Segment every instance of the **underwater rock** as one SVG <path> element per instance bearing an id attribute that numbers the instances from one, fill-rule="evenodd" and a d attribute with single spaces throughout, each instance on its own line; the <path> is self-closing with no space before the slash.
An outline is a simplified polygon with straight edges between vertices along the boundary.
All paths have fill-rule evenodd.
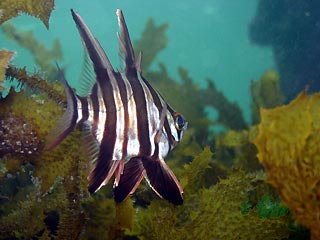
<path id="1" fill-rule="evenodd" d="M 320 205 L 319 201 L 320 195 L 320 151 L 319 147 L 320 137 L 320 113 L 319 109 L 320 101 L 320 94 L 315 94 L 309 97 L 306 92 L 302 92 L 299 96 L 288 105 L 275 108 L 269 110 L 261 109 L 261 122 L 259 125 L 259 133 L 257 137 L 253 142 L 258 147 L 258 159 L 264 166 L 268 175 L 267 181 L 277 189 L 282 200 L 294 214 L 296 222 L 307 227 L 311 230 L 312 239 L 320 239 Z"/>
<path id="2" fill-rule="evenodd" d="M 49 19 L 52 9 L 53 11 L 54 5 L 54 0 L 36 0 L 38 1 L 30 0 L 19 0 L 12 2 L 12 0 L 1 0 L 0 3 L 0 24 L 10 19 L 20 15 L 22 13 L 26 13 L 30 15 L 38 18 L 45 24 L 46 28 L 49 28 Z"/>
<path id="3" fill-rule="evenodd" d="M 249 29 L 249 37 L 253 43 L 263 46 L 271 46 L 272 48 L 276 65 L 281 77 L 281 89 L 288 102 L 294 99 L 298 93 L 308 86 L 310 91 L 315 92 L 320 90 L 320 44 L 319 46 L 320 32 L 319 24 L 320 22 L 320 1 L 314 1 L 265 0 L 259 0 L 256 14 L 251 23 Z"/>

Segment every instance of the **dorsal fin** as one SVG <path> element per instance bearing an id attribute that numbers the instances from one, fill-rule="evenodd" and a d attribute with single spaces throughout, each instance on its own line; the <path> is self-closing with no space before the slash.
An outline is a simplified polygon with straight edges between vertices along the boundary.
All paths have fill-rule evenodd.
<path id="1" fill-rule="evenodd" d="M 96 76 L 95 74 L 93 65 L 91 60 L 86 50 L 84 52 L 84 57 L 82 69 L 79 82 L 78 83 L 77 95 L 82 97 L 86 97 L 90 95 L 93 87 L 96 82 Z"/>
<path id="2" fill-rule="evenodd" d="M 134 70 L 136 70 L 136 68 L 134 52 L 131 42 L 129 34 L 124 17 L 121 10 L 119 8 L 116 13 L 118 17 L 118 23 L 120 32 L 118 34 L 119 43 L 120 47 L 120 52 L 124 58 L 125 64 L 125 70 L 126 72 Z"/>
<path id="3" fill-rule="evenodd" d="M 141 75 L 142 71 L 142 53 L 140 50 L 137 61 L 136 62 L 136 68 L 137 70 Z"/>
<path id="4" fill-rule="evenodd" d="M 108 70 L 108 72 L 113 72 L 113 69 L 111 64 L 109 60 L 101 46 L 99 42 L 92 34 L 80 15 L 71 9 L 71 12 L 81 37 L 85 47 L 93 63 L 96 73 L 98 69 L 99 70 L 103 69 L 103 68 Z"/>

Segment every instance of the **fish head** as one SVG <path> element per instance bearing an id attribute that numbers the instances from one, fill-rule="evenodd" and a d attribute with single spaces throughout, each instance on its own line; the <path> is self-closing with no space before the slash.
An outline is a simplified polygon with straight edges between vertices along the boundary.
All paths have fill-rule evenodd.
<path id="1" fill-rule="evenodd" d="M 186 131 L 188 126 L 188 122 L 184 116 L 181 113 L 173 111 L 174 112 L 170 111 L 172 116 L 172 120 L 168 122 L 170 122 L 170 126 L 172 138 L 173 141 L 170 142 L 172 142 L 171 146 L 172 148 L 176 146 L 182 139 Z"/>

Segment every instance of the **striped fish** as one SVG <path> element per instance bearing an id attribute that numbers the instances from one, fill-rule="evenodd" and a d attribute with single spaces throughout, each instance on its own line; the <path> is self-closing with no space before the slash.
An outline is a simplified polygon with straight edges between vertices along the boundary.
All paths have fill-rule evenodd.
<path id="1" fill-rule="evenodd" d="M 117 10 L 119 29 L 118 37 L 120 48 L 120 53 L 124 60 L 124 71 L 120 72 L 114 70 L 106 54 L 79 14 L 71 10 L 72 15 L 81 37 L 85 50 L 84 74 L 79 83 L 80 93 L 75 94 L 68 84 L 62 72 L 58 67 L 67 97 L 67 109 L 48 140 L 47 149 L 52 149 L 60 143 L 76 126 L 80 126 L 84 133 L 85 142 L 87 146 L 89 155 L 93 163 L 93 167 L 88 177 L 89 184 L 88 188 L 89 192 L 94 193 L 107 183 L 114 175 L 114 197 L 117 202 L 121 202 L 134 192 L 144 177 L 156 194 L 174 204 L 183 204 L 182 189 L 176 177 L 166 164 L 164 158 L 180 141 L 187 127 L 187 122 L 181 114 L 173 110 L 160 95 L 141 74 L 141 62 L 142 56 L 141 52 L 136 60 L 125 21 L 121 10 Z"/>

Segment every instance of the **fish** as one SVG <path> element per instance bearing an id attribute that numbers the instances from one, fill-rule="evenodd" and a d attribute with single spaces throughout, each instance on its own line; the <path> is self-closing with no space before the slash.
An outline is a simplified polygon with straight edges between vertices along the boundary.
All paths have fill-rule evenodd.
<path id="1" fill-rule="evenodd" d="M 183 203 L 183 191 L 178 180 L 172 171 L 163 160 L 167 155 L 181 140 L 188 126 L 188 122 L 181 113 L 177 112 L 171 108 L 158 91 L 154 89 L 146 78 L 142 74 L 142 52 L 136 59 L 125 20 L 121 9 L 116 10 L 119 26 L 118 39 L 121 57 L 123 61 L 123 70 L 114 70 L 105 52 L 84 21 L 78 13 L 71 8 L 72 16 L 80 35 L 85 51 L 85 57 L 82 76 L 79 81 L 79 92 L 74 91 L 68 83 L 62 70 L 57 66 L 60 78 L 65 90 L 67 101 L 66 111 L 56 125 L 47 141 L 46 149 L 51 150 L 61 143 L 77 126 L 81 129 L 86 148 L 92 164 L 88 176 L 88 191 L 93 194 L 109 182 L 114 175 L 113 192 L 115 202 L 122 202 L 136 190 L 144 177 L 152 190 L 161 198 L 165 199 L 174 204 L 179 205 Z"/>

